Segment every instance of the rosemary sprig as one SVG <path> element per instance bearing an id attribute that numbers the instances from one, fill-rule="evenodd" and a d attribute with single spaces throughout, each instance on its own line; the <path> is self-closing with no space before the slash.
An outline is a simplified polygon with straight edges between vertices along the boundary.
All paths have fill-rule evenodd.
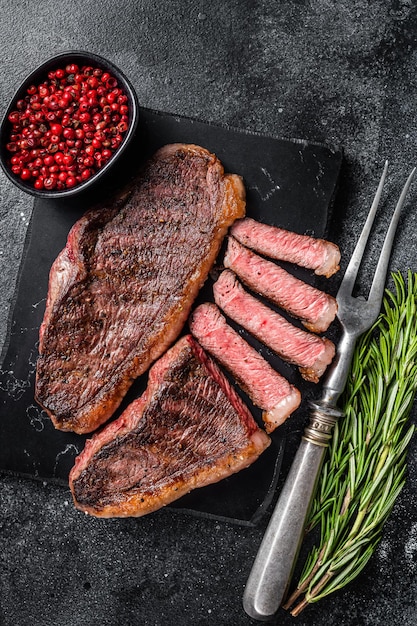
<path id="1" fill-rule="evenodd" d="M 307 559 L 296 590 L 283 608 L 290 608 L 300 597 L 305 596 L 290 613 L 297 616 L 309 603 L 316 602 L 346 585 L 360 573 L 374 552 L 381 537 L 383 527 L 405 482 L 407 448 L 414 432 L 414 426 L 408 422 L 417 387 L 417 274 L 408 271 L 407 282 L 400 273 L 393 274 L 394 291 L 386 290 L 381 314 L 372 329 L 361 338 L 356 346 L 349 377 L 341 404 L 345 414 L 336 426 L 309 519 L 308 530 L 320 524 L 320 544 L 312 549 Z"/>

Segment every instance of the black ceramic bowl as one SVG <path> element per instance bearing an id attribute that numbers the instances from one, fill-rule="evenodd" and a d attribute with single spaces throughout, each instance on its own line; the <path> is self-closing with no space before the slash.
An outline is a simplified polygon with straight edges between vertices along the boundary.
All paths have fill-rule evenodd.
<path id="1" fill-rule="evenodd" d="M 76 194 L 89 190 L 105 177 L 125 152 L 135 133 L 138 124 L 139 108 L 137 97 L 132 85 L 122 72 L 112 63 L 102 57 L 88 52 L 76 51 L 68 51 L 55 56 L 42 64 L 25 79 L 10 102 L 0 126 L 0 163 L 8 178 L 20 189 L 35 196 L 46 198 L 67 198 Z M 129 116 L 128 128 L 123 136 L 123 140 L 108 161 L 85 181 L 79 183 L 72 187 L 59 190 L 36 189 L 31 181 L 22 180 L 19 175 L 14 174 L 10 167 L 10 159 L 12 155 L 5 145 L 10 142 L 10 136 L 12 125 L 8 118 L 9 114 L 16 109 L 16 102 L 26 97 L 28 87 L 41 84 L 47 77 L 49 72 L 59 68 L 63 68 L 72 63 L 82 66 L 90 66 L 94 68 L 99 68 L 109 73 L 117 79 L 118 85 L 128 98 Z"/>

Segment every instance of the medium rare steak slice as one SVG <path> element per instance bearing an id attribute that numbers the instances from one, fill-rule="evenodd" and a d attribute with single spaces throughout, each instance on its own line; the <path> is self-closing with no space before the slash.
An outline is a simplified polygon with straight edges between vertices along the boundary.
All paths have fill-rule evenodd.
<path id="1" fill-rule="evenodd" d="M 229 237 L 226 253 L 223 262 L 225 267 L 232 270 L 250 289 L 267 298 L 272 302 L 285 310 L 291 315 L 301 320 L 304 326 L 314 332 L 324 332 L 335 318 L 337 311 L 337 300 L 330 295 L 298 279 L 272 261 L 267 260 L 252 251 L 241 244 L 233 237 Z"/>
<path id="2" fill-rule="evenodd" d="M 217 157 L 199 146 L 176 144 L 162 147 L 148 163 L 128 193 L 116 203 L 89 212 L 75 224 L 69 235 L 66 247 L 59 255 L 51 268 L 46 309 L 41 327 L 35 396 L 50 416 L 56 428 L 82 433 L 91 432 L 108 419 L 119 405 L 134 379 L 144 372 L 177 338 L 186 320 L 192 304 L 215 260 L 228 227 L 245 212 L 244 189 L 240 176 L 225 174 Z"/>
<path id="3" fill-rule="evenodd" d="M 317 382 L 335 355 L 335 346 L 331 341 L 298 328 L 250 294 L 243 288 L 232 271 L 224 270 L 213 286 L 214 296 L 216 303 L 228 316 L 284 359 L 289 362 L 298 365 L 301 374 L 306 380 Z"/>
<path id="4" fill-rule="evenodd" d="M 202 347 L 206 350 L 233 375 L 242 389 L 247 393 L 254 405 L 263 410 L 262 417 L 265 424 L 265 430 L 269 433 L 286 420 L 299 406 L 301 399 L 300 392 L 282 376 L 228 324 L 216 305 L 211 303 L 205 303 L 198 306 L 191 315 L 190 324 L 190 330 Z"/>
<path id="5" fill-rule="evenodd" d="M 115 517 L 140 516 L 153 511 L 179 498 L 191 490 L 220 480 L 250 465 L 270 443 L 270 439 L 257 425 L 247 408 L 214 363 L 191 336 L 187 335 L 179 340 L 150 370 L 148 386 L 142 397 L 132 403 L 121 416 L 87 441 L 84 451 L 78 456 L 70 475 L 70 485 L 76 507 L 97 517 Z"/>
<path id="6" fill-rule="evenodd" d="M 329 277 L 339 270 L 340 254 L 338 246 L 325 240 L 298 234 L 273 226 L 260 223 L 250 218 L 246 218 L 235 223 L 230 233 L 241 243 L 254 250 L 268 257 L 279 260 L 286 261 L 314 270 L 316 274 Z"/>

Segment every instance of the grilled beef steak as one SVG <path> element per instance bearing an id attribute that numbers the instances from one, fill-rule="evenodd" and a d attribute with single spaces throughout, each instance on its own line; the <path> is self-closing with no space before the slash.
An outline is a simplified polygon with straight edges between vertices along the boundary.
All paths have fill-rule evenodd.
<path id="1" fill-rule="evenodd" d="M 245 212 L 244 189 L 240 176 L 224 174 L 222 165 L 214 155 L 199 146 L 175 144 L 162 147 L 148 163 L 128 194 L 118 202 L 89 212 L 75 224 L 69 235 L 67 244 L 52 266 L 45 314 L 41 327 L 35 396 L 51 418 L 56 428 L 84 433 L 93 431 L 113 414 L 135 378 L 144 372 L 177 338 L 186 320 L 192 304 L 214 262 L 228 227 Z"/>
<path id="2" fill-rule="evenodd" d="M 234 237 L 229 237 L 227 248 L 223 263 L 226 268 L 230 269 L 253 291 L 268 298 L 271 302 L 286 310 L 289 314 L 301 320 L 304 326 L 314 332 L 324 332 L 335 318 L 337 311 L 337 302 L 334 297 L 298 279 L 275 263 L 265 259 L 239 243 Z"/>
<path id="3" fill-rule="evenodd" d="M 97 517 L 115 517 L 140 516 L 155 510 L 177 499 L 191 490 L 215 482 L 250 465 L 270 443 L 270 439 L 257 425 L 247 408 L 216 366 L 192 337 L 188 335 L 183 337 L 150 368 L 148 386 L 142 397 L 132 403 L 117 420 L 111 423 L 89 440 L 70 473 L 70 485 L 76 507 Z"/>
<path id="4" fill-rule="evenodd" d="M 231 270 L 224 270 L 213 287 L 214 296 L 216 303 L 228 316 L 275 352 L 286 361 L 298 365 L 301 374 L 306 380 L 317 382 L 335 355 L 335 346 L 331 341 L 296 327 L 245 290 Z"/>
<path id="5" fill-rule="evenodd" d="M 230 232 L 239 242 L 256 251 L 268 257 L 279 260 L 286 261 L 314 270 L 316 274 L 328 277 L 338 271 L 340 259 L 340 251 L 337 245 L 326 240 L 298 234 L 273 226 L 257 222 L 249 217 L 236 222 Z"/>
<path id="6" fill-rule="evenodd" d="M 193 312 L 190 321 L 190 329 L 202 347 L 206 350 L 235 377 L 239 385 L 247 394 L 255 405 L 263 411 L 262 416 L 265 426 L 265 430 L 269 433 L 285 421 L 288 416 L 298 408 L 301 400 L 300 392 L 282 376 L 272 368 L 270 364 L 230 326 L 216 305 L 211 303 L 200 304 Z"/>

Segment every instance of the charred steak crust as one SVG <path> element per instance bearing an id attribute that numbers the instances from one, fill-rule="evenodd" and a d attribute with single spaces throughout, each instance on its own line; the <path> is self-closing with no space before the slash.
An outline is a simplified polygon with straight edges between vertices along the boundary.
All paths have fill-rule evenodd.
<path id="1" fill-rule="evenodd" d="M 51 267 L 46 310 L 41 327 L 35 391 L 35 398 L 51 418 L 56 428 L 83 433 L 92 432 L 113 414 L 135 378 L 144 372 L 177 338 L 186 320 L 192 304 L 215 260 L 228 227 L 245 212 L 245 195 L 242 180 L 236 175 L 226 175 L 219 160 L 205 149 L 195 145 L 173 144 L 161 148 L 147 164 L 129 193 L 114 205 L 90 211 L 76 223 L 69 234 L 67 244 Z"/>
<path id="2" fill-rule="evenodd" d="M 188 335 L 183 337 L 150 368 L 148 386 L 142 397 L 132 403 L 117 420 L 109 424 L 89 440 L 70 473 L 70 486 L 76 508 L 99 517 L 115 517 L 140 516 L 155 510 L 177 499 L 191 490 L 217 481 L 251 464 L 270 443 L 270 439 L 257 425 L 249 411 L 217 367 L 192 338 Z"/>

